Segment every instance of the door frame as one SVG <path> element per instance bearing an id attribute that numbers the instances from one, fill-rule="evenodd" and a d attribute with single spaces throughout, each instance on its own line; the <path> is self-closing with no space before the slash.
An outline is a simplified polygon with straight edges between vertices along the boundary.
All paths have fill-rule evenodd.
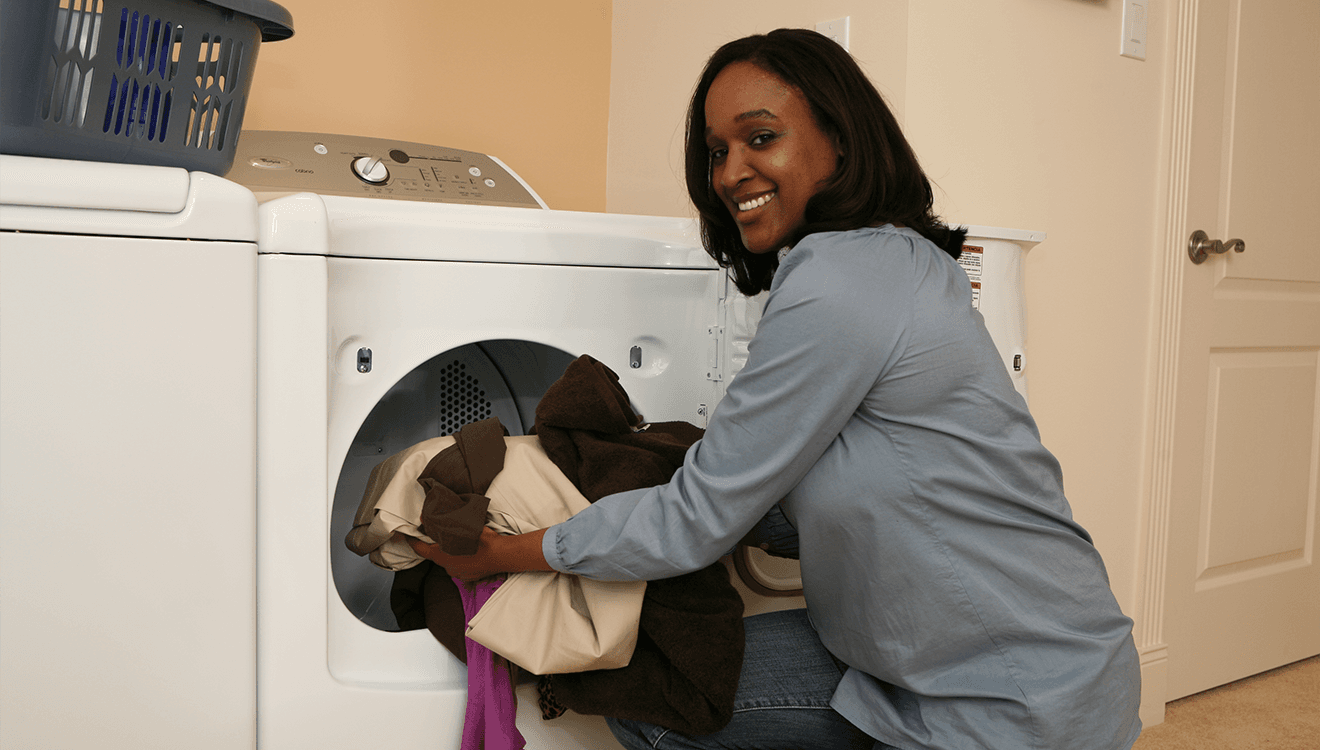
<path id="1" fill-rule="evenodd" d="M 1161 137 L 1156 243 L 1158 262 L 1155 270 L 1154 311 L 1147 418 L 1147 466 L 1138 576 L 1139 601 L 1134 634 L 1140 658 L 1142 680 L 1141 719 L 1147 727 L 1164 722 L 1169 647 L 1165 639 L 1166 580 L 1172 505 L 1174 465 L 1173 456 L 1182 311 L 1182 275 L 1187 259 L 1183 232 L 1187 213 L 1192 151 L 1193 97 L 1199 0 L 1169 0 L 1169 29 L 1165 57 L 1166 74 L 1165 99 Z"/>

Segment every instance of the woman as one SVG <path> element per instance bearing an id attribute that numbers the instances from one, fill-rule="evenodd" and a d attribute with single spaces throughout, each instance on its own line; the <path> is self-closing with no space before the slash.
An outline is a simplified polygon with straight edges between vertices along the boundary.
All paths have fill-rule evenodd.
<path id="1" fill-rule="evenodd" d="M 814 31 L 783 30 L 730 42 L 712 56 L 691 100 L 686 158 L 688 191 L 700 213 L 705 245 L 746 294 L 771 291 L 746 364 L 672 481 L 664 486 L 609 496 L 560 526 L 513 538 L 486 532 L 477 556 L 454 559 L 418 542 L 416 549 L 462 578 L 498 572 L 553 569 L 606 580 L 654 580 L 701 568 L 717 560 L 777 505 L 797 533 L 807 610 L 747 618 L 747 649 L 733 721 L 717 734 L 693 738 L 637 722 L 610 721 L 615 734 L 628 748 L 1129 748 L 1136 738 L 1139 672 L 1130 626 L 1110 592 L 1104 566 L 1086 531 L 1073 522 L 1057 461 L 1043 446 L 1025 403 L 1015 391 L 971 298 L 969 282 L 956 262 L 963 236 L 933 216 L 931 187 L 883 100 L 845 51 Z"/>

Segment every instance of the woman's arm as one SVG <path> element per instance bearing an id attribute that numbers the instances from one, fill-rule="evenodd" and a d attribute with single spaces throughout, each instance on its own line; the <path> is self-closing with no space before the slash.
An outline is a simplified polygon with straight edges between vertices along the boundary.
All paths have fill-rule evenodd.
<path id="1" fill-rule="evenodd" d="M 836 233 L 808 236 L 784 260 L 749 351 L 746 366 L 730 383 L 701 440 L 693 445 L 668 484 L 606 496 L 546 533 L 542 555 L 555 569 L 598 580 L 656 580 L 703 568 L 731 549 L 775 503 L 787 497 L 831 446 L 888 367 L 899 358 L 912 293 L 903 291 L 910 281 L 913 239 L 886 233 Z M 830 460 L 862 460 L 841 447 Z"/>
<path id="2" fill-rule="evenodd" d="M 409 536 L 408 541 L 417 554 L 438 564 L 451 576 L 466 581 L 474 581 L 501 573 L 536 571 L 553 571 L 542 554 L 542 539 L 545 529 L 519 535 L 502 535 L 488 528 L 484 528 L 480 537 L 477 552 L 468 556 L 451 555 L 444 553 L 438 545 L 425 543 Z"/>

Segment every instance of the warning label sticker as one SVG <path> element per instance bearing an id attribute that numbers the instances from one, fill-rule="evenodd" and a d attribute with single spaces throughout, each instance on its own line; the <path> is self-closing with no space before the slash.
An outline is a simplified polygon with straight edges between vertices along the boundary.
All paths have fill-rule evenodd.
<path id="1" fill-rule="evenodd" d="M 972 304 L 975 309 L 979 309 L 981 294 L 982 273 L 984 252 L 984 247 L 964 245 L 959 259 L 959 263 L 967 273 L 972 289 Z"/>

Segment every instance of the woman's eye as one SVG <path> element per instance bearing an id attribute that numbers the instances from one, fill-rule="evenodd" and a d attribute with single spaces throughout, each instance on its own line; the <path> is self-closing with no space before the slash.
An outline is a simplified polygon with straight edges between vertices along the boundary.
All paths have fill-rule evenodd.
<path id="1" fill-rule="evenodd" d="M 727 153 L 727 149 L 723 148 L 712 148 L 710 151 L 710 157 L 711 161 L 720 161 Z"/>
<path id="2" fill-rule="evenodd" d="M 750 140 L 751 145 L 763 145 L 773 140 L 774 136 L 772 133 L 756 133 Z"/>

